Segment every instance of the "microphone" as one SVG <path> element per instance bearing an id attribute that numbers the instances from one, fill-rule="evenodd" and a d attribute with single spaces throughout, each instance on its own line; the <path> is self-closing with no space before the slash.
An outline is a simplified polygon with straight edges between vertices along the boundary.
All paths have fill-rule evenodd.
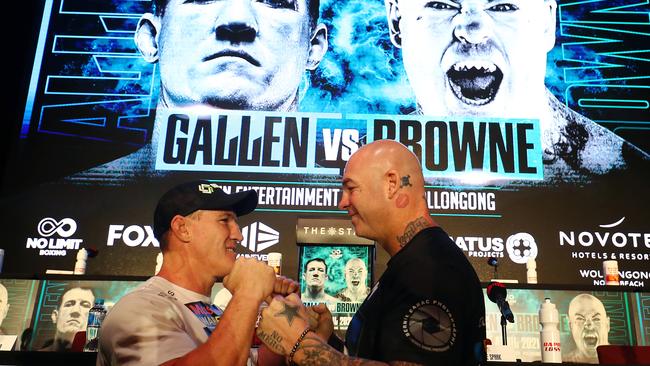
<path id="1" fill-rule="evenodd" d="M 514 323 L 514 316 L 512 312 L 506 299 L 507 290 L 504 284 L 499 282 L 491 282 L 487 287 L 487 294 L 489 299 L 493 302 L 497 304 L 499 309 L 501 313 L 509 322 Z"/>

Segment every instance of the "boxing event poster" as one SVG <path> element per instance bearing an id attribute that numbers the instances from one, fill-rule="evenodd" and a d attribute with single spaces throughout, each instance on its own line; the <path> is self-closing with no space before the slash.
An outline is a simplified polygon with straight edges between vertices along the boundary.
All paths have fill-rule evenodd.
<path id="1" fill-rule="evenodd" d="M 105 307 L 109 310 L 120 298 L 142 283 L 141 281 L 93 281 L 87 280 L 81 281 L 43 280 L 41 284 L 34 309 L 34 320 L 30 346 L 29 350 L 40 351 L 62 351 L 69 350 L 72 346 L 75 334 L 80 331 L 85 331 L 88 319 L 88 313 L 96 300 L 103 299 Z"/>
<path id="2" fill-rule="evenodd" d="M 517 289 L 509 289 L 507 299 L 515 318 L 515 323 L 507 323 L 506 328 L 507 345 L 514 351 L 515 358 L 528 362 L 541 361 L 540 332 L 540 305 L 548 298 L 558 311 L 559 321 L 557 328 L 560 333 L 562 362 L 598 363 L 596 348 L 600 345 L 625 345 L 644 344 L 648 331 L 633 317 L 642 315 L 642 310 L 634 299 L 638 294 L 623 292 L 599 291 L 598 292 L 582 291 Z M 501 315 L 496 304 L 487 300 L 487 294 L 485 294 L 486 318 L 486 334 L 494 346 L 503 344 L 502 329 L 500 322 Z"/>
<path id="3" fill-rule="evenodd" d="M 94 248 L 99 255 L 88 260 L 88 274 L 151 275 L 159 249 L 152 233 L 152 213 L 159 196 L 177 183 L 203 178 L 231 193 L 252 188 L 260 194 L 258 210 L 239 221 L 247 235 L 239 253 L 262 259 L 270 251 L 281 251 L 289 275 L 297 278 L 299 257 L 295 228 L 299 216 L 346 217 L 339 207 L 341 168 L 359 146 L 380 139 L 395 139 L 406 145 L 421 159 L 430 213 L 468 257 L 484 282 L 495 276 L 486 259 L 498 259 L 498 277 L 523 281 L 534 259 L 539 284 L 603 284 L 602 261 L 617 259 L 623 285 L 647 287 L 649 278 L 648 190 L 648 64 L 646 54 L 649 5 L 616 1 L 544 1 L 491 4 L 475 9 L 476 19 L 463 18 L 472 2 L 407 3 L 396 0 L 362 2 L 322 0 L 315 11 L 315 2 L 254 3 L 242 13 L 251 18 L 242 34 L 233 35 L 226 26 L 232 13 L 219 2 L 189 3 L 157 13 L 151 1 L 105 0 L 41 0 L 34 60 L 22 117 L 16 147 L 5 180 L 16 189 L 2 199 L 3 213 L 15 225 L 7 235 L 5 272 L 43 273 L 47 268 L 72 269 L 79 248 Z M 153 42 L 155 32 L 161 32 L 160 44 Z"/>
<path id="4" fill-rule="evenodd" d="M 352 318 L 365 298 L 370 293 L 372 273 L 371 247 L 361 245 L 353 246 L 303 245 L 301 249 L 299 276 L 301 288 L 301 300 L 308 306 L 325 303 L 332 314 L 335 330 L 345 332 Z M 323 273 L 319 275 L 314 274 L 322 269 Z M 312 291 L 321 293 L 314 295 Z"/>

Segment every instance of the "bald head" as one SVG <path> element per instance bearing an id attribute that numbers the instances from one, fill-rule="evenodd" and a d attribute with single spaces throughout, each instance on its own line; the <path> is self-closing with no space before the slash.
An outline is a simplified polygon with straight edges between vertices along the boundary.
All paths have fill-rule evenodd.
<path id="1" fill-rule="evenodd" d="M 350 158 L 344 171 L 343 182 L 343 194 L 339 207 L 348 211 L 358 236 L 378 241 L 390 253 L 396 252 L 400 246 L 395 240 L 404 233 L 405 226 L 417 219 L 425 220 L 427 224 L 432 223 L 424 197 L 424 181 L 419 161 L 415 155 L 401 143 L 391 140 L 379 140 L 366 145 L 357 150 Z"/>
<path id="2" fill-rule="evenodd" d="M 423 187 L 424 183 L 420 162 L 414 153 L 409 150 L 405 145 L 393 140 L 379 140 L 363 146 L 356 151 L 351 157 L 347 165 L 345 170 L 352 169 L 358 169 L 363 172 L 366 171 L 370 174 L 376 177 L 382 176 L 391 170 L 396 170 L 409 177 L 409 181 L 412 187 Z"/>
<path id="3" fill-rule="evenodd" d="M 605 307 L 599 299 L 589 294 L 580 294 L 573 298 L 569 305 L 568 315 L 572 336 L 576 344 L 576 350 L 584 356 L 592 358 L 596 356 L 596 349 L 598 345 L 604 345 L 608 344 L 608 333 L 610 328 L 609 319 L 606 314 Z"/>

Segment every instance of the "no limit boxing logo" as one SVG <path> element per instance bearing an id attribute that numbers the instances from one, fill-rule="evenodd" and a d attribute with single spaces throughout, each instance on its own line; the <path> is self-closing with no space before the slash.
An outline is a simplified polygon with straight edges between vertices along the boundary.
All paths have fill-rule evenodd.
<path id="1" fill-rule="evenodd" d="M 39 256 L 65 256 L 68 250 L 78 250 L 83 240 L 70 238 L 77 231 L 77 225 L 76 221 L 70 218 L 65 218 L 58 221 L 53 218 L 48 217 L 42 219 L 37 226 L 37 231 L 40 237 L 31 238 L 27 238 L 26 245 L 26 249 L 39 249 Z M 55 234 L 59 238 L 54 238 Z"/>
<path id="2" fill-rule="evenodd" d="M 38 225 L 37 230 L 40 235 L 44 237 L 49 237 L 55 233 L 64 238 L 68 238 L 75 232 L 77 228 L 77 224 L 74 220 L 69 218 L 65 218 L 58 222 L 52 218 L 45 218 L 40 221 Z"/>

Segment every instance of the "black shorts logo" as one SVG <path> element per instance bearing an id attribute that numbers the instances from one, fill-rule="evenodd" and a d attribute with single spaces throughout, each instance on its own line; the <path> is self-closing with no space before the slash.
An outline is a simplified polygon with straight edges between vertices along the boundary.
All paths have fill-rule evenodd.
<path id="1" fill-rule="evenodd" d="M 425 300 L 419 302 L 412 306 L 404 317 L 402 329 L 406 337 L 414 344 L 420 348 L 428 351 L 437 352 L 443 352 L 448 350 L 455 343 L 456 337 L 456 327 L 455 322 L 447 306 L 436 300 Z"/>

